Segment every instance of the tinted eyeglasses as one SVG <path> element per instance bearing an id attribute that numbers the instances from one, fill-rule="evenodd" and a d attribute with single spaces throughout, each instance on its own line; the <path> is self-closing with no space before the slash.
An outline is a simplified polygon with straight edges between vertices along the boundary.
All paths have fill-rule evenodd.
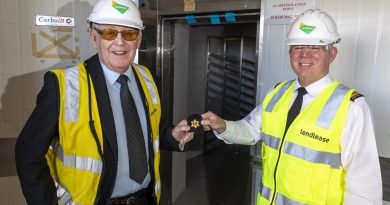
<path id="1" fill-rule="evenodd" d="M 124 30 L 120 31 L 113 29 L 108 28 L 106 29 L 99 29 L 94 26 L 93 25 L 93 29 L 96 30 L 99 35 L 100 35 L 102 39 L 111 41 L 116 39 L 119 32 L 120 33 L 122 34 L 122 38 L 127 41 L 131 41 L 135 40 L 138 36 L 139 32 L 139 30 Z"/>

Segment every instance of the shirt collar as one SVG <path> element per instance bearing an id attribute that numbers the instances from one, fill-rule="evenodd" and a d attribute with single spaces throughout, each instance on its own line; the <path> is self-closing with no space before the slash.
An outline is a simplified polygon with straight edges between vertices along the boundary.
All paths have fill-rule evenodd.
<path id="1" fill-rule="evenodd" d="M 114 84 L 120 75 L 120 74 L 110 69 L 104 64 L 100 61 L 106 81 L 109 85 L 114 85 Z M 128 69 L 123 74 L 127 76 L 130 80 L 134 74 L 133 75 L 133 70 L 131 68 L 131 64 Z"/>
<path id="2" fill-rule="evenodd" d="M 313 83 L 306 87 L 305 88 L 310 96 L 315 97 L 319 95 L 326 87 L 334 82 L 334 80 L 329 73 L 328 74 L 319 80 Z M 299 83 L 298 79 L 296 79 L 295 83 L 294 92 L 300 87 L 302 87 Z"/>

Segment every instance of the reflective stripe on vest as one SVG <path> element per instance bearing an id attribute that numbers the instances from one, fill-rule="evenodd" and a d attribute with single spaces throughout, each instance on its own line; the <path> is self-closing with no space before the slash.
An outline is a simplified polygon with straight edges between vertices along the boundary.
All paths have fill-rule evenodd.
<path id="1" fill-rule="evenodd" d="M 277 193 L 276 196 L 275 204 L 280 205 L 305 205 L 307 204 L 300 203 L 289 198 L 279 193 Z M 269 201 L 271 200 L 272 189 L 265 186 L 261 183 L 260 182 L 260 187 L 259 192 L 261 196 Z"/>
<path id="2" fill-rule="evenodd" d="M 288 154 L 304 160 L 309 161 L 314 163 L 318 163 L 330 165 L 333 168 L 340 168 L 341 166 L 341 154 L 337 153 L 333 153 L 327 152 L 318 151 L 305 147 L 286 141 L 284 146 L 284 150 L 283 151 Z"/>
<path id="3" fill-rule="evenodd" d="M 154 189 L 156 190 L 154 190 L 156 194 L 159 190 L 160 192 L 161 186 L 161 182 L 159 178 L 158 180 L 156 180 L 155 184 L 155 188 Z"/>
<path id="4" fill-rule="evenodd" d="M 159 138 L 158 136 L 156 141 L 155 139 L 153 142 L 154 153 L 157 153 L 159 150 Z"/>
<path id="5" fill-rule="evenodd" d="M 49 147 L 51 148 L 56 155 L 58 159 L 60 159 L 63 163 L 65 167 L 72 167 L 76 169 L 89 171 L 95 173 L 99 173 L 99 175 L 102 171 L 103 163 L 102 161 L 87 157 L 83 157 L 75 155 L 65 155 L 64 157 L 62 146 L 57 142 L 59 141 L 55 141 L 52 146 Z"/>
<path id="6" fill-rule="evenodd" d="M 343 85 L 339 84 L 333 92 L 329 99 L 328 100 L 324 108 L 321 112 L 317 120 L 316 124 L 321 127 L 328 129 L 329 129 L 331 123 L 335 116 L 337 111 L 345 96 L 349 90 L 349 88 Z"/>
<path id="7" fill-rule="evenodd" d="M 272 189 L 268 188 L 269 187 L 264 186 L 262 182 L 260 182 L 260 186 L 259 191 L 260 195 L 265 198 L 269 201 L 272 193 Z"/>
<path id="8" fill-rule="evenodd" d="M 289 81 L 282 85 L 282 86 L 272 98 L 268 104 L 265 110 L 265 111 L 270 112 L 272 112 L 273 109 L 276 104 L 279 100 L 280 98 L 290 86 L 294 81 L 295 80 L 290 80 L 292 81 Z"/>
<path id="9" fill-rule="evenodd" d="M 59 199 L 58 201 L 60 205 L 79 205 L 78 203 L 74 203 L 74 202 L 70 193 L 61 185 L 55 180 L 54 181 L 55 185 L 57 189 L 57 196 Z"/>
<path id="10" fill-rule="evenodd" d="M 277 205 L 306 205 L 308 204 L 304 204 L 293 200 L 279 193 L 277 193 L 275 202 L 276 202 Z"/>
<path id="11" fill-rule="evenodd" d="M 65 122 L 78 122 L 79 112 L 80 90 L 80 86 L 79 71 L 78 67 L 70 67 L 72 68 L 65 69 L 65 101 Z"/>
<path id="12" fill-rule="evenodd" d="M 153 146 L 155 155 L 159 150 L 159 137 L 157 137 L 157 139 L 153 141 Z M 156 194 L 159 190 L 160 192 L 161 186 L 161 182 L 159 178 L 157 181 L 156 179 L 154 190 L 155 188 L 155 192 Z"/>
<path id="13" fill-rule="evenodd" d="M 148 74 L 144 69 L 142 69 L 140 65 L 134 64 L 138 69 L 139 72 L 142 76 L 145 82 L 151 96 L 153 104 L 156 105 L 158 102 L 158 93 L 155 89 L 153 83 L 153 81 Z"/>
<path id="14" fill-rule="evenodd" d="M 317 151 L 309 148 L 298 145 L 288 141 L 286 141 L 284 146 L 284 150 L 283 151 L 288 154 L 304 160 L 316 163 L 327 164 L 331 166 L 333 168 L 337 168 L 341 167 L 341 154 L 335 153 Z M 263 142 L 269 147 L 273 148 L 277 150 L 278 150 L 280 141 L 280 139 L 266 134 L 262 133 Z"/>
<path id="15" fill-rule="evenodd" d="M 280 141 L 280 139 L 270 135 L 268 135 L 262 132 L 261 135 L 263 141 L 267 146 L 275 149 L 278 150 Z"/>

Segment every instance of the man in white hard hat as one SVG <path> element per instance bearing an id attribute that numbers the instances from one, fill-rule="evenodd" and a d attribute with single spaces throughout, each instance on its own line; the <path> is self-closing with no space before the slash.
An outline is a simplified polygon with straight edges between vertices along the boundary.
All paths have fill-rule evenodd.
<path id="1" fill-rule="evenodd" d="M 188 132 L 190 128 L 184 119 L 176 127 L 160 125 L 161 112 L 159 95 L 151 74 L 146 67 L 133 63 L 136 52 L 140 45 L 142 37 L 143 25 L 138 8 L 131 0 L 99 0 L 88 18 L 90 39 L 97 51 L 96 55 L 73 67 L 65 69 L 54 69 L 45 74 L 44 85 L 38 96 L 36 107 L 18 138 L 16 146 L 16 158 L 17 170 L 24 194 L 28 204 L 62 204 L 99 205 L 114 204 L 154 205 L 159 203 L 161 191 L 161 184 L 159 172 L 160 148 L 180 151 L 179 145 L 187 142 L 193 138 L 193 133 Z"/>
<path id="2" fill-rule="evenodd" d="M 244 119 L 237 121 L 226 121 L 211 112 L 204 113 L 202 123 L 206 129 L 212 129 L 217 137 L 228 143 L 247 144 L 252 145 L 262 139 L 262 160 L 263 168 L 262 179 L 259 183 L 259 192 L 257 196 L 257 205 L 274 204 L 280 205 L 287 204 L 334 205 L 338 204 L 359 205 L 382 205 L 382 188 L 381 175 L 373 125 L 369 108 L 362 95 L 333 79 L 329 73 L 329 67 L 336 57 L 338 52 L 334 44 L 339 43 L 340 39 L 335 21 L 326 13 L 319 10 L 307 10 L 294 21 L 287 37 L 287 43 L 290 47 L 289 51 L 291 67 L 297 75 L 297 79 L 279 83 L 267 94 L 262 104 L 258 106 Z"/>

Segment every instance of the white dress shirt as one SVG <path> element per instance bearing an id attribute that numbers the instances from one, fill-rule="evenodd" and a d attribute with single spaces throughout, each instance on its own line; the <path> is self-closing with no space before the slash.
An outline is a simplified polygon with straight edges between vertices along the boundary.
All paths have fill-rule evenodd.
<path id="1" fill-rule="evenodd" d="M 345 182 L 344 205 L 382 205 L 382 185 L 381 174 L 373 124 L 369 107 L 363 97 L 352 101 L 347 115 L 346 124 L 341 137 L 341 162 L 346 174 L 345 177 Z M 261 109 L 262 105 L 258 105 L 250 114 L 243 119 L 238 121 L 226 121 L 226 130 L 220 134 L 214 132 L 218 138 L 228 143 L 253 145 L 261 139 Z M 329 74 L 318 81 L 306 87 L 308 93 L 303 98 L 302 109 L 310 103 L 329 85 L 334 82 Z M 296 90 L 301 86 L 296 79 L 293 98 L 291 103 L 293 102 L 297 94 Z"/>

